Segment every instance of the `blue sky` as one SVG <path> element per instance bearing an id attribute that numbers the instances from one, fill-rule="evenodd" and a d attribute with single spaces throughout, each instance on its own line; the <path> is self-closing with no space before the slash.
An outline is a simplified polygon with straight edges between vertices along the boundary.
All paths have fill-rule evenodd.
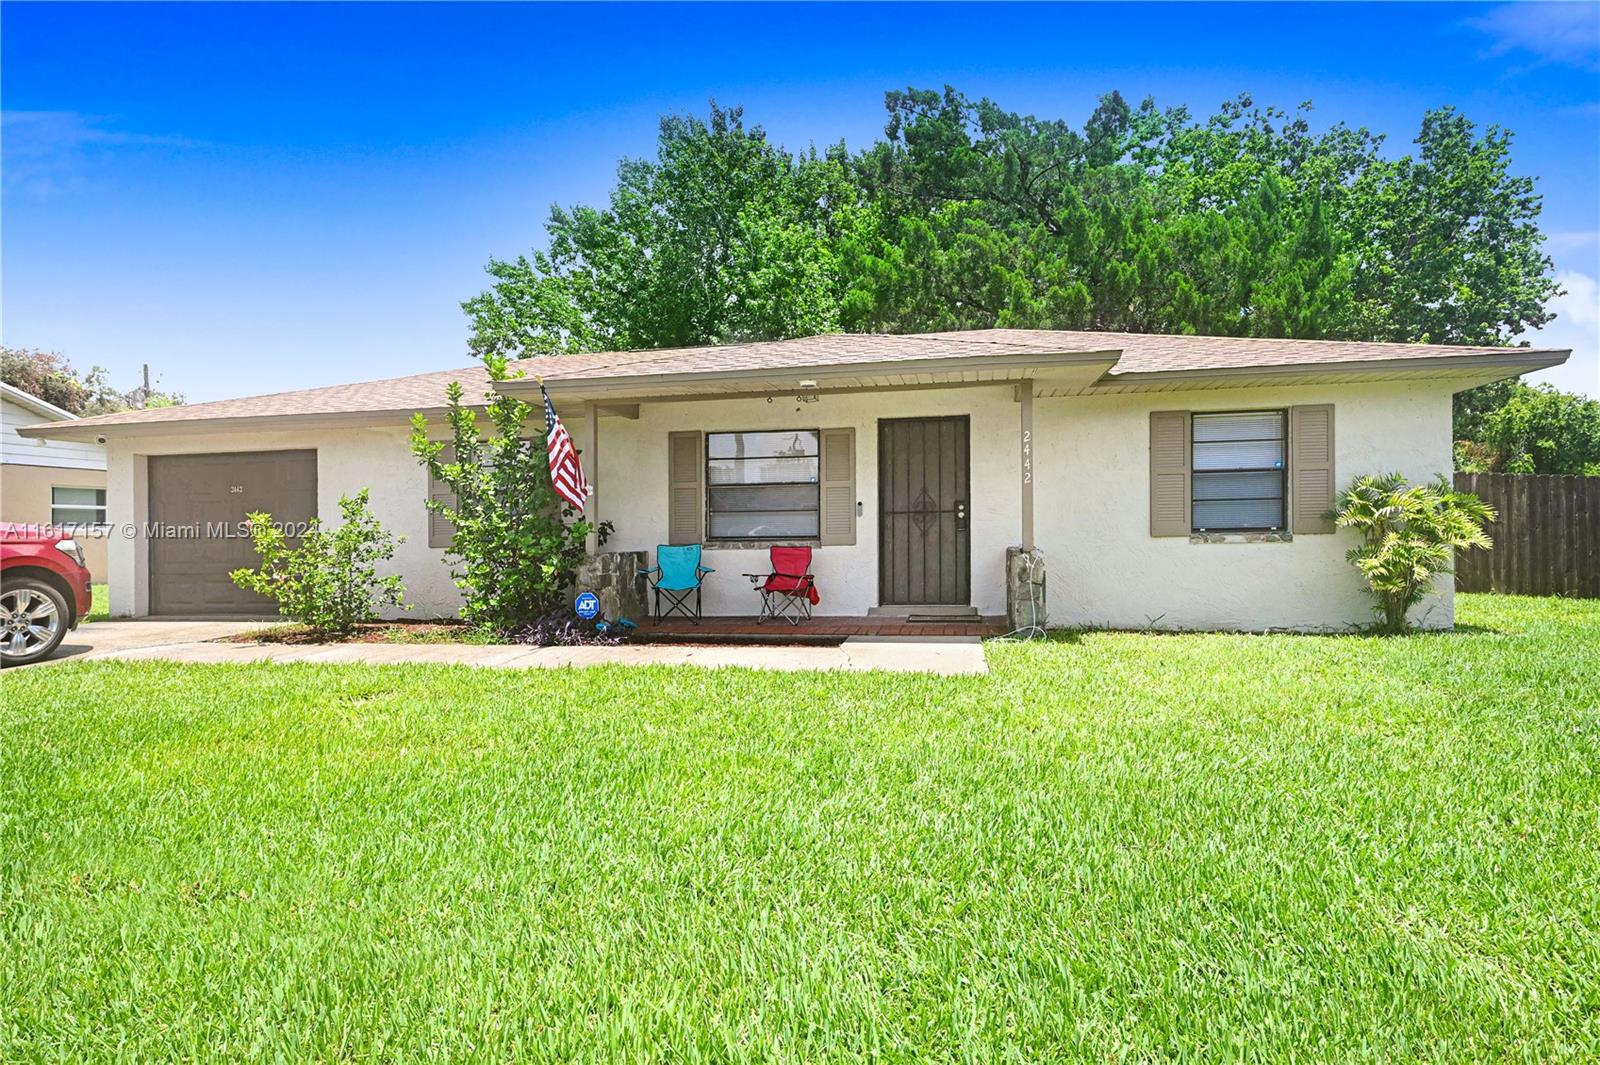
<path id="1" fill-rule="evenodd" d="M 1018 110 L 1082 121 L 1104 90 L 1206 113 L 1240 91 L 1287 108 L 1311 98 L 1318 122 L 1341 120 L 1388 133 L 1390 151 L 1405 151 L 1426 108 L 1454 103 L 1480 124 L 1501 123 L 1516 131 L 1516 169 L 1539 177 L 1550 253 L 1569 292 L 1539 343 L 1578 349 L 1556 383 L 1600 395 L 1600 5 L 1326 5 L 812 6 L 54 5 L 9 3 L 0 8 L 0 104 L 4 104 L 0 326 L 5 344 L 59 349 L 80 368 L 101 363 L 126 387 L 148 361 L 162 383 L 197 401 L 465 365 L 466 326 L 457 304 L 483 287 L 483 263 L 539 244 L 549 204 L 602 201 L 621 155 L 650 153 L 660 112 L 703 111 L 708 98 L 745 107 L 746 117 L 792 150 L 842 139 L 859 148 L 881 131 L 885 89 L 950 85 Z"/>

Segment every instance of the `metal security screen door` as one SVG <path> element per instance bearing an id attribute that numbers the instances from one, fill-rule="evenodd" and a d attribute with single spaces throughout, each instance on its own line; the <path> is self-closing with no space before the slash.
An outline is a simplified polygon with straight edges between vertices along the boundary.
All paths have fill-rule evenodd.
<path id="1" fill-rule="evenodd" d="M 969 604 L 970 600 L 969 465 L 969 418 L 961 417 L 879 420 L 879 491 L 880 603 L 887 605 Z"/>

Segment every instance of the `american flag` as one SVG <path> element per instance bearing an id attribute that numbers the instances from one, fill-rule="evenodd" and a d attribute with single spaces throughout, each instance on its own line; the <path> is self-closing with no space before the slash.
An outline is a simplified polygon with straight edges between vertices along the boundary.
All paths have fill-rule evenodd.
<path id="1" fill-rule="evenodd" d="M 555 412 L 550 398 L 541 385 L 547 425 L 547 448 L 548 464 L 554 489 L 561 498 L 580 510 L 584 508 L 589 489 L 570 435 Z"/>

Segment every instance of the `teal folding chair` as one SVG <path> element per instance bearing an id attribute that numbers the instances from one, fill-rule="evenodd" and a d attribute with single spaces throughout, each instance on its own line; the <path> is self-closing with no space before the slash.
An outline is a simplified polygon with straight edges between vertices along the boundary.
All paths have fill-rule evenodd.
<path id="1" fill-rule="evenodd" d="M 702 545 L 658 545 L 656 552 L 657 564 L 653 569 L 640 571 L 655 592 L 655 617 L 659 620 L 678 611 L 698 624 L 701 617 L 701 589 L 704 576 L 715 570 L 701 565 Z M 663 613 L 662 606 L 663 595 L 667 601 L 667 609 Z M 694 597 L 691 611 L 689 601 L 691 591 Z"/>

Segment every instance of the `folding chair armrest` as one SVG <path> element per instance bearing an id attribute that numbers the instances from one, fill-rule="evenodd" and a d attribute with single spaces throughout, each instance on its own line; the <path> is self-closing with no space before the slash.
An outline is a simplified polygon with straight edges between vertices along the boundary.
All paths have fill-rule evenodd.
<path id="1" fill-rule="evenodd" d="M 699 566 L 698 565 L 697 570 L 698 575 L 702 576 L 716 571 L 711 567 Z"/>
<path id="2" fill-rule="evenodd" d="M 646 569 L 639 569 L 637 572 L 637 576 L 648 577 L 652 574 L 661 573 L 661 569 L 660 565 Z"/>

